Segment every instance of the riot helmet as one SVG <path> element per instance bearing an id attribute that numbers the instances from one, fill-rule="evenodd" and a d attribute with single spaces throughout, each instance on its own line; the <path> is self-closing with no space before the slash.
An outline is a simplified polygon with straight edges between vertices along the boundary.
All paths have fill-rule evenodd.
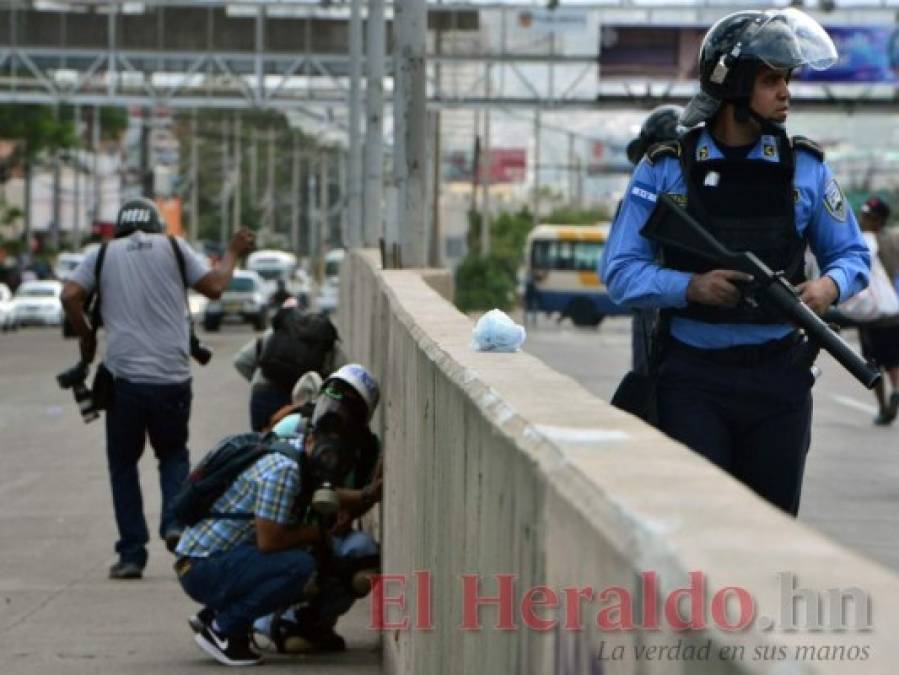
<path id="1" fill-rule="evenodd" d="M 681 117 L 681 123 L 688 128 L 713 117 L 723 101 L 733 102 L 748 115 L 753 115 L 749 103 L 757 73 L 762 65 L 789 72 L 804 66 L 823 71 L 837 61 L 837 53 L 833 42 L 819 23 L 805 13 L 792 8 L 760 11 L 756 10 L 740 11 L 723 17 L 710 28 L 702 42 L 699 57 L 700 91 L 690 102 Z"/>
<path id="2" fill-rule="evenodd" d="M 628 160 L 633 164 L 637 164 L 649 148 L 656 143 L 677 139 L 686 129 L 680 125 L 679 119 L 683 112 L 683 108 L 678 105 L 660 105 L 652 110 L 643 122 L 638 136 L 629 143 L 626 149 Z"/>
<path id="3" fill-rule="evenodd" d="M 149 233 L 163 233 L 165 229 L 163 220 L 155 203 L 146 198 L 136 198 L 127 201 L 123 204 L 118 213 L 115 226 L 114 237 L 118 238 L 132 234 L 136 229 Z"/>

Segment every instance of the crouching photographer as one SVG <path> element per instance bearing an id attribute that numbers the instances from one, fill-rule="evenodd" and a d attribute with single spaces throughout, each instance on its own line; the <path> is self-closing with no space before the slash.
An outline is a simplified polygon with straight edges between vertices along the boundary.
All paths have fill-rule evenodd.
<path id="1" fill-rule="evenodd" d="M 369 423 L 378 403 L 379 393 L 374 377 L 360 364 L 349 364 L 338 369 L 317 388 L 315 399 L 299 408 L 300 412 L 285 409 L 285 415 L 276 421 L 273 432 L 281 438 L 303 438 L 307 429 L 339 428 L 357 452 L 357 463 L 341 491 L 341 509 L 325 523 L 330 533 L 331 547 L 318 553 L 319 569 L 315 585 L 302 602 L 257 620 L 253 628 L 253 640 L 257 646 L 285 653 L 303 653 L 345 650 L 344 639 L 333 630 L 339 616 L 347 612 L 355 601 L 369 593 L 372 575 L 380 568 L 380 549 L 369 533 L 353 528 L 353 523 L 381 501 L 382 489 L 382 456 L 379 438 L 370 431 Z"/>
<path id="2" fill-rule="evenodd" d="M 372 491 L 352 489 L 357 476 L 372 469 L 371 445 L 363 442 L 378 395 L 377 383 L 363 367 L 351 364 L 327 379 L 306 430 L 286 440 L 273 435 L 247 434 L 226 439 L 197 466 L 176 501 L 176 511 L 188 525 L 177 547 L 176 573 L 185 592 L 205 607 L 189 621 L 198 647 L 224 665 L 251 665 L 262 659 L 249 642 L 254 622 L 262 618 L 264 626 L 256 632 L 278 631 L 271 639 L 283 645 L 283 627 L 292 627 L 289 634 L 319 651 L 344 649 L 343 640 L 333 630 L 338 617 L 349 609 L 355 598 L 366 591 L 365 570 L 378 569 L 378 548 L 365 534 L 352 535 L 346 519 L 374 501 Z"/>

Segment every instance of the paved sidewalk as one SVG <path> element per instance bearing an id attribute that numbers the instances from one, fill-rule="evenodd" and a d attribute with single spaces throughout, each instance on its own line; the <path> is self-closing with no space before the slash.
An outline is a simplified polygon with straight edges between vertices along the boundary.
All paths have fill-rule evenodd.
<path id="1" fill-rule="evenodd" d="M 76 362 L 76 343 L 61 341 L 58 329 L 30 329 L 0 336 L 0 603 L 0 673 L 8 675 L 230 672 L 204 655 L 194 643 L 185 619 L 197 608 L 181 591 L 170 567 L 173 560 L 159 540 L 151 543 L 149 564 L 142 581 L 108 581 L 107 568 L 114 560 L 115 531 L 105 462 L 102 420 L 83 425 L 70 392 L 58 390 L 53 375 Z M 242 328 L 228 328 L 208 340 L 217 352 L 208 369 L 194 367 L 195 383 L 190 445 L 194 461 L 221 436 L 246 430 L 248 388 L 230 364 L 232 353 L 253 335 Z M 271 657 L 263 667 L 265 673 L 380 673 L 379 636 L 367 630 L 368 602 L 362 602 L 337 627 L 347 639 L 349 650 L 344 654 L 315 657 Z M 148 447 L 140 466 L 149 527 L 157 529 L 159 494 L 155 461 Z"/>

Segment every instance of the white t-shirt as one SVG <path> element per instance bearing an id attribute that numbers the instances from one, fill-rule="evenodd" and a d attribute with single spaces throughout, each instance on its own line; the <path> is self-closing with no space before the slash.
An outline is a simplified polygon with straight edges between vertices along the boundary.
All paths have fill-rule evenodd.
<path id="1" fill-rule="evenodd" d="M 185 290 L 175 255 L 167 236 L 137 231 L 131 235 L 109 242 L 101 271 L 101 312 L 107 336 L 106 349 L 103 361 L 114 376 L 134 382 L 164 384 L 185 382 L 191 378 L 189 359 L 189 317 L 185 299 Z M 211 270 L 183 240 L 175 239 L 183 254 L 188 285 L 192 286 Z M 94 272 L 99 249 L 90 252 L 69 279 L 89 292 L 95 288 Z"/>

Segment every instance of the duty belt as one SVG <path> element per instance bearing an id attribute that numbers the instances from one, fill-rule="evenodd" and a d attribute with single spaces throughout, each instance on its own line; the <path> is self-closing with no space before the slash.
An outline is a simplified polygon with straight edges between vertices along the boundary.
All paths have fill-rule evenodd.
<path id="1" fill-rule="evenodd" d="M 802 340 L 799 333 L 795 331 L 782 338 L 758 344 L 737 346 L 719 349 L 704 349 L 685 344 L 672 337 L 667 347 L 673 352 L 689 354 L 703 360 L 722 365 L 751 366 L 766 362 L 788 351 Z"/>

